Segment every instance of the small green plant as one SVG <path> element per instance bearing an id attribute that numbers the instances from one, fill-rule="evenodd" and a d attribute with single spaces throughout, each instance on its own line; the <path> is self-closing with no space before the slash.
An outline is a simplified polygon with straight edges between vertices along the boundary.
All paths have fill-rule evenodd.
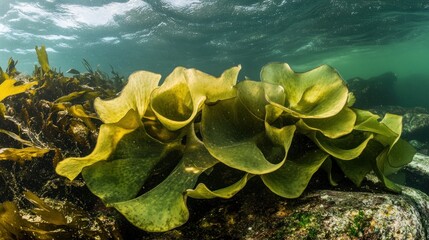
<path id="1" fill-rule="evenodd" d="M 387 188 L 397 192 L 401 189 L 385 177 L 410 162 L 415 151 L 408 143 L 400 139 L 402 127 L 402 117 L 388 113 L 382 118 L 367 111 L 353 108 L 354 98 L 337 72 L 331 67 L 324 65 L 304 73 L 296 73 L 286 63 L 271 63 L 262 68 L 260 81 L 245 80 L 236 84 L 240 66 L 230 68 L 217 78 L 197 70 L 178 67 L 160 84 L 161 75 L 141 70 L 133 73 L 119 96 L 109 100 L 94 99 L 94 108 L 104 124 L 100 127 L 97 144 L 88 156 L 67 158 L 56 166 L 57 173 L 73 180 L 81 173 L 89 189 L 109 206 L 116 208 L 134 225 L 147 231 L 166 231 L 184 224 L 188 218 L 187 197 L 206 199 L 215 197 L 230 198 L 244 187 L 250 178 L 258 176 L 271 191 L 285 198 L 296 198 L 302 194 L 314 173 L 322 167 L 331 177 L 332 166 L 336 164 L 347 177 L 359 186 L 368 172 L 374 171 Z M 238 181 L 213 190 L 203 179 L 210 179 L 212 172 L 220 167 L 233 169 L 238 176 Z M 226 179 L 213 179 L 214 182 L 225 183 Z M 203 172 L 207 176 L 199 178 Z"/>
<path id="2" fill-rule="evenodd" d="M 361 209 L 356 216 L 355 216 L 351 225 L 349 229 L 349 232 L 351 236 L 358 237 L 360 233 L 363 233 L 364 228 L 368 225 L 368 221 L 367 223 L 364 212 Z"/>
<path id="3" fill-rule="evenodd" d="M 296 217 L 297 218 L 299 222 L 298 222 L 300 227 L 306 227 L 311 221 L 311 215 L 307 213 L 298 213 Z"/>

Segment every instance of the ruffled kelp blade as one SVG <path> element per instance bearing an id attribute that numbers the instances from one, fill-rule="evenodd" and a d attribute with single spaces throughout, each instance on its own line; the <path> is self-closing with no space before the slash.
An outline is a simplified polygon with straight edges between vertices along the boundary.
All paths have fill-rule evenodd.
<path id="1" fill-rule="evenodd" d="M 395 192 L 401 192 L 401 188 L 392 181 L 386 177 L 385 170 L 387 163 L 389 149 L 387 148 L 386 148 L 377 156 L 376 161 L 376 166 L 374 169 L 374 171 L 378 177 L 387 188 Z"/>
<path id="2" fill-rule="evenodd" d="M 214 105 L 208 106 L 204 106 L 202 113 L 202 133 L 205 145 L 211 154 L 221 162 L 232 168 L 258 175 L 271 172 L 281 167 L 286 159 L 287 151 L 288 151 L 295 127 L 289 131 L 289 134 L 282 135 L 282 142 L 288 144 L 282 144 L 284 155 L 281 159 L 277 159 L 273 162 L 266 158 L 262 150 L 258 144 L 262 141 L 266 144 L 271 145 L 265 133 L 265 122 L 257 118 L 250 112 L 247 109 L 239 99 L 234 98 L 222 101 Z M 254 101 L 259 101 L 259 98 Z"/>
<path id="3" fill-rule="evenodd" d="M 237 96 L 245 107 L 250 112 L 257 118 L 263 121 L 266 116 L 266 106 L 269 105 L 268 100 L 279 104 L 283 104 L 285 100 L 285 96 L 283 87 L 279 85 L 275 84 L 245 80 L 237 83 Z"/>
<path id="4" fill-rule="evenodd" d="M 342 137 L 334 139 L 328 138 L 317 132 L 313 132 L 308 135 L 319 148 L 334 157 L 343 160 L 351 160 L 356 158 L 363 152 L 367 145 L 370 140 L 374 138 L 373 134 L 364 134 L 356 133 L 352 132 L 352 133 Z"/>
<path id="5" fill-rule="evenodd" d="M 401 192 L 401 188 L 388 178 L 386 177 L 389 175 L 396 172 L 403 166 L 411 161 L 416 152 L 416 151 L 410 144 L 400 138 L 392 147 L 384 147 L 381 152 L 376 158 L 375 164 L 374 171 L 378 177 L 388 189 L 397 192 Z M 390 162 L 399 163 L 404 164 L 400 166 L 392 166 Z"/>
<path id="6" fill-rule="evenodd" d="M 342 171 L 356 186 L 360 186 L 362 182 L 367 175 L 374 168 L 377 157 L 383 149 L 383 146 L 374 140 L 370 140 L 367 144 L 366 148 L 362 152 L 359 156 L 353 159 L 349 160 L 343 160 L 336 158 L 335 161 Z"/>
<path id="7" fill-rule="evenodd" d="M 85 168 L 82 174 L 90 190 L 99 197 L 109 206 L 113 206 L 133 224 L 141 229 L 153 232 L 166 231 L 184 224 L 190 215 L 186 206 L 186 191 L 194 188 L 199 175 L 207 169 L 219 162 L 211 156 L 196 135 L 194 126 L 190 124 L 186 138 L 186 146 L 181 145 L 181 138 L 167 143 L 163 143 L 153 138 L 146 133 L 142 126 L 122 138 L 107 161 L 101 161 Z M 140 191 L 157 164 L 162 164 L 162 161 L 174 162 L 179 160 L 174 170 L 160 183 L 148 191 L 137 197 Z M 167 153 L 178 150 L 172 157 L 181 159 L 171 159 L 172 155 Z"/>
<path id="8" fill-rule="evenodd" d="M 322 119 L 311 119 L 313 118 L 300 119 L 297 123 L 298 128 L 302 131 L 306 132 L 310 132 L 317 131 L 321 133 L 325 136 L 329 138 L 337 138 L 348 134 L 353 131 L 356 119 L 356 114 L 349 108 L 345 106 L 340 112 L 333 116 Z"/>
<path id="9" fill-rule="evenodd" d="M 118 143 L 114 151 L 107 161 L 100 161 L 83 169 L 82 174 L 89 189 L 106 203 L 116 202 L 130 200 L 136 196 L 151 173 L 153 169 L 167 152 L 177 147 L 177 141 L 167 144 L 162 143 L 148 135 L 142 126 L 134 131 L 124 136 Z"/>
<path id="10" fill-rule="evenodd" d="M 134 110 L 130 110 L 120 121 L 116 123 L 104 124 L 100 127 L 97 143 L 92 153 L 84 157 L 75 157 L 67 158 L 57 164 L 56 168 L 56 172 L 60 175 L 64 176 L 72 180 L 78 176 L 84 167 L 89 166 L 99 161 L 106 160 L 112 153 L 123 136 L 133 131 L 138 128 L 141 124 L 140 118 Z"/>
<path id="11" fill-rule="evenodd" d="M 94 103 L 94 107 L 101 120 L 105 123 L 114 123 L 119 121 L 131 109 L 137 112 L 142 119 L 149 105 L 150 95 L 157 86 L 161 78 L 161 75 L 145 71 L 138 71 L 133 73 L 129 77 L 128 82 L 118 97 L 110 100 L 102 100 L 99 98 L 95 99 Z"/>
<path id="12" fill-rule="evenodd" d="M 94 103 L 95 108 L 102 121 L 106 123 L 100 127 L 100 131 L 95 148 L 91 154 L 87 156 L 79 158 L 68 158 L 62 161 L 57 165 L 56 170 L 58 174 L 65 176 L 70 179 L 74 179 L 82 170 L 84 167 L 89 166 L 99 161 L 106 160 L 114 150 L 117 144 L 123 136 L 135 130 L 142 124 L 141 119 L 145 113 L 149 104 L 150 95 L 153 90 L 157 86 L 160 79 L 160 75 L 144 71 L 139 71 L 134 73 L 129 77 L 129 81 L 120 95 L 116 98 L 109 100 L 96 99 Z"/>
<path id="13" fill-rule="evenodd" d="M 371 132 L 375 135 L 374 139 L 384 146 L 388 148 L 386 165 L 387 163 L 390 168 L 399 168 L 411 162 L 415 152 L 414 148 L 408 143 L 400 139 L 402 131 L 402 117 L 397 115 L 391 114 L 386 114 L 382 120 L 378 121 L 379 116 L 371 113 L 367 111 L 354 109 L 357 114 L 358 118 L 356 124 L 355 129 L 362 131 Z"/>
<path id="14" fill-rule="evenodd" d="M 181 128 L 190 123 L 201 109 L 204 102 L 214 102 L 235 97 L 236 93 L 234 87 L 237 80 L 238 73 L 241 67 L 237 66 L 226 70 L 218 79 L 212 76 L 195 69 L 186 69 L 182 67 L 178 67 L 167 77 L 162 85 L 153 91 L 151 99 L 151 106 L 153 111 L 158 119 L 164 126 L 173 131 Z"/>
<path id="15" fill-rule="evenodd" d="M 386 114 L 384 118 L 378 122 L 379 116 L 364 110 L 354 109 L 357 115 L 357 119 L 355 129 L 364 132 L 371 132 L 374 136 L 374 140 L 379 145 L 377 155 L 372 161 L 373 163 L 373 170 L 386 187 L 393 191 L 399 192 L 402 190 L 398 186 L 386 177 L 386 176 L 397 171 L 402 167 L 411 162 L 416 151 L 409 143 L 399 138 L 402 131 L 402 117 L 394 114 Z"/>
<path id="16" fill-rule="evenodd" d="M 240 180 L 229 186 L 222 188 L 214 190 L 210 190 L 204 183 L 199 183 L 195 189 L 189 190 L 187 191 L 187 195 L 190 197 L 198 199 L 204 199 L 221 198 L 228 199 L 232 197 L 242 189 L 244 188 L 250 178 L 252 178 L 254 175 L 247 173 L 240 179 Z"/>
<path id="17" fill-rule="evenodd" d="M 314 173 L 318 170 L 329 155 L 319 150 L 308 152 L 297 158 L 296 159 L 290 158 L 284 163 L 282 167 L 275 171 L 271 173 L 263 175 L 261 177 L 265 185 L 273 192 L 280 196 L 287 198 L 296 198 L 300 196 L 307 186 L 310 180 Z"/>
<path id="18" fill-rule="evenodd" d="M 333 116 L 342 110 L 346 103 L 348 98 L 348 90 L 344 82 L 336 70 L 329 66 L 325 65 L 303 73 L 295 73 L 287 63 L 271 63 L 264 66 L 261 71 L 261 80 L 268 83 L 277 84 L 284 88 L 285 97 L 285 101 L 283 105 L 278 104 L 272 101 L 274 105 L 276 105 L 292 116 L 298 118 L 325 118 Z"/>
<path id="19" fill-rule="evenodd" d="M 213 167 L 218 161 L 210 155 L 202 142 L 196 137 L 193 126 L 191 126 L 187 135 L 187 142 L 181 158 L 173 171 L 159 184 L 145 193 L 135 198 L 125 201 L 108 203 L 108 205 L 115 207 L 122 214 L 134 225 L 146 231 L 157 232 L 170 230 L 185 223 L 189 217 L 189 212 L 186 205 L 186 191 L 194 188 L 200 174 L 209 168 Z M 143 177 L 140 172 L 134 171 L 131 175 Z M 110 190 L 115 192 L 115 189 Z"/>
<path id="20" fill-rule="evenodd" d="M 406 141 L 402 139 L 398 139 L 396 143 L 389 149 L 388 162 L 388 166 L 385 167 L 385 172 L 387 175 L 393 173 L 397 171 L 402 167 L 406 165 L 411 162 L 413 158 L 416 153 L 416 149 L 410 144 Z"/>
<path id="21" fill-rule="evenodd" d="M 411 162 L 413 157 L 416 152 L 414 148 L 410 144 L 405 141 L 400 139 L 402 131 L 402 116 L 387 113 L 380 123 L 387 127 L 393 132 L 393 136 L 385 136 L 381 135 L 377 136 L 378 141 L 385 145 L 389 145 L 388 160 L 388 166 L 385 168 L 397 168 L 396 170 L 403 166 Z M 395 171 L 388 172 L 390 171 L 384 171 L 388 174 Z"/>

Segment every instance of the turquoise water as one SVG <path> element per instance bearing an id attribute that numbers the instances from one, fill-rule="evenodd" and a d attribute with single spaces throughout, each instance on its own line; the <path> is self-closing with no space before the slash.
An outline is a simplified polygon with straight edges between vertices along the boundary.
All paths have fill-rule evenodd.
<path id="1" fill-rule="evenodd" d="M 397 84 L 405 106 L 428 105 L 425 94 L 429 89 L 429 2 L 425 0 L 344 1 L 326 0 L 266 0 L 262 1 L 246 0 L 131 0 L 127 1 L 87 0 L 72 1 L 68 0 L 22 1 L 0 0 L 0 66 L 5 67 L 10 56 L 19 61 L 18 69 L 24 72 L 31 73 L 37 60 L 33 46 L 46 44 L 51 65 L 63 71 L 73 68 L 83 71 L 82 58 L 86 59 L 95 67 L 110 73 L 110 65 L 121 74 L 126 76 L 139 69 L 149 70 L 166 75 L 176 66 L 194 67 L 215 75 L 234 65 L 242 64 L 242 75 L 255 79 L 259 79 L 259 70 L 265 64 L 272 61 L 288 62 L 294 69 L 303 71 L 325 63 L 335 66 L 345 79 L 356 77 L 368 78 L 390 71 L 394 72 L 399 80 Z"/>

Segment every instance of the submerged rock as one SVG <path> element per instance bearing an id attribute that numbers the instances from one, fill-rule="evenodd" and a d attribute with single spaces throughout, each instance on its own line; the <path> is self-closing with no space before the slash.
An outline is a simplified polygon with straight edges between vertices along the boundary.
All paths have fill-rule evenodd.
<path id="1" fill-rule="evenodd" d="M 429 179 L 429 156 L 423 154 L 417 153 L 414 157 L 412 162 L 405 166 L 404 170 L 406 170 L 412 172 L 413 174 L 417 174 L 423 176 L 427 176 Z"/>
<path id="2" fill-rule="evenodd" d="M 286 199 L 278 197 L 266 190 L 248 193 L 231 200 L 218 200 L 219 204 L 212 206 L 213 202 L 203 205 L 208 209 L 200 215 L 191 217 L 190 221 L 180 228 L 164 233 L 153 233 L 147 234 L 139 239 L 288 239 L 427 239 L 429 212 L 429 199 L 426 194 L 405 186 L 403 194 L 395 194 L 383 192 L 365 192 L 365 188 L 352 191 L 328 190 L 313 190 L 296 199 Z M 191 203 L 193 208 L 203 203 L 196 201 Z"/>
<path id="3" fill-rule="evenodd" d="M 398 103 L 396 94 L 394 86 L 397 79 L 396 75 L 392 72 L 388 72 L 381 75 L 367 79 L 364 79 L 357 77 L 347 80 L 347 84 L 350 91 L 353 92 L 356 97 L 356 101 L 355 106 L 359 108 L 368 108 L 380 105 L 397 105 Z"/>
<path id="4" fill-rule="evenodd" d="M 261 184 L 257 182 L 253 182 L 243 191 L 233 198 L 228 200 L 217 199 L 209 200 L 200 200 L 190 199 L 189 204 L 191 215 L 189 222 L 174 230 L 164 233 L 144 233 L 132 239 L 250 239 L 254 240 L 265 239 L 388 239 L 429 239 L 429 198 L 427 194 L 414 188 L 402 186 L 402 194 L 396 194 L 384 191 L 377 177 L 369 174 L 360 189 L 343 183 L 338 187 L 330 187 L 325 184 L 321 175 L 315 176 L 306 192 L 298 199 L 284 199 L 272 193 Z M 416 154 L 412 163 L 405 167 L 396 177 L 406 174 L 401 183 L 427 190 L 429 179 L 429 156 L 421 154 Z"/>
<path id="5" fill-rule="evenodd" d="M 414 157 L 412 162 L 407 165 L 396 174 L 392 176 L 395 177 L 397 182 L 407 186 L 422 190 L 427 194 L 429 194 L 429 156 L 419 153 L 417 153 Z"/>
<path id="6" fill-rule="evenodd" d="M 412 139 L 429 142 L 429 114 L 425 113 L 405 113 L 403 116 L 403 133 L 405 137 L 412 137 Z"/>

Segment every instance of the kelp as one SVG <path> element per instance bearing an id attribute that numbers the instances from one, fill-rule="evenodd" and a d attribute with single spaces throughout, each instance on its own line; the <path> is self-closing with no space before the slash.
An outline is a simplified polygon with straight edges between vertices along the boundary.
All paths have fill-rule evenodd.
<path id="1" fill-rule="evenodd" d="M 9 76 L 13 77 L 19 74 L 20 73 L 16 68 L 17 63 L 18 65 L 18 61 L 13 60 L 13 58 L 9 58 L 8 63 L 8 67 L 6 68 L 6 72 Z"/>
<path id="2" fill-rule="evenodd" d="M 12 148 L 0 148 L 0 160 L 10 160 L 22 162 L 23 161 L 44 156 L 44 155 L 51 150 L 42 148 L 34 147 L 26 147 L 24 148 L 18 148 L 20 149 Z"/>
<path id="3" fill-rule="evenodd" d="M 57 173 L 72 180 L 81 173 L 89 189 L 107 205 L 116 208 L 134 225 L 146 231 L 166 231 L 184 224 L 190 216 L 186 204 L 187 197 L 202 198 L 230 198 L 240 191 L 252 177 L 259 177 L 270 190 L 285 198 L 297 198 L 303 193 L 314 173 L 320 169 L 327 172 L 328 180 L 333 184 L 337 184 L 332 177 L 333 171 L 338 169 L 358 186 L 370 171 L 374 171 L 388 190 L 399 192 L 399 188 L 386 177 L 411 161 L 415 151 L 409 144 L 400 139 L 402 122 L 400 116 L 388 114 L 383 118 L 364 110 L 353 108 L 355 98 L 334 68 L 324 65 L 303 73 L 296 73 L 285 63 L 269 63 L 261 69 L 261 81 L 244 80 L 236 83 L 240 66 L 229 68 L 218 78 L 195 69 L 177 68 L 162 82 L 160 75 L 142 70 L 131 75 L 127 84 L 119 96 L 108 100 L 94 99 L 95 110 L 103 123 L 100 128 L 96 146 L 89 155 L 82 157 L 72 157 L 59 162 L 56 168 Z M 235 170 L 238 178 L 232 182 L 224 179 L 212 179 L 210 173 L 219 167 Z M 221 183 L 217 189 L 211 189 L 210 182 L 202 181 L 199 177 L 202 173 L 206 173 L 205 179 Z"/>
<path id="4" fill-rule="evenodd" d="M 116 229 L 105 229 L 99 225 L 99 221 L 88 222 L 92 219 L 95 218 L 73 204 L 51 199 L 42 199 L 32 192 L 27 191 L 23 193 L 26 200 L 30 202 L 33 207 L 27 208 L 19 207 L 17 203 L 9 201 L 0 203 L 0 239 L 10 240 L 17 239 L 105 239 L 114 239 Z"/>
<path id="5" fill-rule="evenodd" d="M 45 74 L 51 71 L 51 69 L 49 65 L 48 54 L 47 56 L 46 48 L 43 44 L 40 48 L 37 46 L 36 45 L 35 49 L 41 69 L 43 73 L 44 74 Z"/>
<path id="6" fill-rule="evenodd" d="M 114 82 L 105 74 L 98 70 L 91 74 L 87 73 L 70 77 L 65 76 L 50 65 L 46 47 L 36 47 L 36 52 L 39 63 L 31 76 L 22 74 L 17 69 L 17 62 L 10 58 L 5 72 L 0 67 L 0 155 L 2 187 L 2 198 L 0 202 L 0 239 L 120 239 L 114 219 L 106 219 L 106 214 L 81 208 L 68 201 L 75 198 L 67 193 L 67 200 L 62 201 L 37 197 L 42 191 L 44 195 L 46 188 L 55 185 L 55 195 L 62 194 L 61 183 L 58 190 L 57 179 L 52 167 L 67 155 L 78 155 L 87 154 L 95 144 L 97 130 L 100 126 L 100 122 L 93 109 L 92 102 L 96 97 L 113 98 L 119 90 L 120 82 L 123 78 L 115 71 Z M 23 204 L 23 196 L 33 204 L 35 208 L 26 208 Z M 39 194 L 21 191 L 27 189 L 40 189 Z M 67 184 L 67 191 L 73 188 Z M 5 201 L 13 198 L 15 201 Z M 58 195 L 63 199 L 64 195 Z"/>
<path id="7" fill-rule="evenodd" d="M 4 80 L 1 82 L 0 87 L 0 102 L 4 100 L 6 98 L 10 96 L 22 93 L 28 90 L 34 86 L 38 84 L 38 82 L 36 81 L 31 82 L 18 85 L 16 80 L 12 79 L 5 73 L 0 69 L 0 73 L 4 76 Z"/>
<path id="8" fill-rule="evenodd" d="M 119 91 L 113 84 L 118 84 L 117 82 L 113 83 L 106 75 L 101 75 L 99 70 L 86 74 L 66 78 L 62 73 L 57 71 L 49 65 L 49 61 L 45 46 L 35 46 L 36 53 L 39 64 L 35 66 L 34 76 L 20 76 L 16 68 L 18 61 L 9 58 L 7 72 L 0 71 L 0 120 L 0 128 L 8 132 L 12 132 L 21 138 L 31 142 L 31 146 L 26 143 L 26 149 L 22 148 L 22 142 L 17 141 L 8 148 L 0 145 L 2 160 L 16 160 L 20 162 L 43 156 L 47 149 L 61 149 L 61 154 L 76 153 L 82 152 L 87 153 L 95 144 L 96 133 L 99 123 L 92 107 L 92 102 L 96 97 L 111 98 Z M 116 71 L 115 81 L 119 81 L 120 77 Z M 16 77 L 25 81 L 17 81 L 12 77 Z M 16 95 L 27 91 L 29 94 Z M 9 101 L 10 97 L 15 96 L 13 101 Z"/>
<path id="9" fill-rule="evenodd" d="M 21 148 L 0 148 L 0 160 L 12 160 L 22 162 L 26 160 L 30 160 L 33 158 L 42 156 L 50 150 L 41 148 L 35 146 L 30 142 L 26 140 L 22 139 L 16 134 L 6 130 L 0 129 L 0 133 L 5 134 L 29 147 Z M 4 72 L 0 67 L 1 82 L 0 87 L 0 102 L 8 97 L 19 94 L 25 92 L 34 86 L 39 83 L 36 81 L 25 83 L 18 85 L 16 80 L 11 78 L 10 75 L 17 75 L 16 64 L 17 62 L 13 61 L 13 59 L 9 59 L 7 71 L 8 73 Z M 6 106 L 2 103 L 0 103 L 0 116 L 4 119 L 6 112 Z"/>
<path id="10" fill-rule="evenodd" d="M 113 97 L 117 92 L 121 86 L 122 77 L 116 72 L 112 81 L 108 75 L 97 69 L 94 71 L 91 67 L 89 72 L 75 75 L 71 77 L 65 77 L 63 73 L 56 71 L 50 67 L 48 55 L 45 46 L 42 45 L 39 49 L 38 45 L 35 47 L 37 56 L 39 62 L 39 66 L 36 66 L 32 77 L 40 82 L 42 86 L 37 90 L 41 92 L 39 94 L 44 96 L 46 100 L 60 102 L 71 102 L 82 99 L 93 101 L 97 97 Z M 85 67 L 91 66 L 85 59 L 83 63 Z"/>
<path id="11" fill-rule="evenodd" d="M 0 238 L 5 240 L 22 239 L 23 235 L 22 231 L 20 230 L 20 226 L 23 226 L 21 217 L 20 217 L 17 206 L 12 202 L 7 201 L 7 202 L 0 203 Z"/>

